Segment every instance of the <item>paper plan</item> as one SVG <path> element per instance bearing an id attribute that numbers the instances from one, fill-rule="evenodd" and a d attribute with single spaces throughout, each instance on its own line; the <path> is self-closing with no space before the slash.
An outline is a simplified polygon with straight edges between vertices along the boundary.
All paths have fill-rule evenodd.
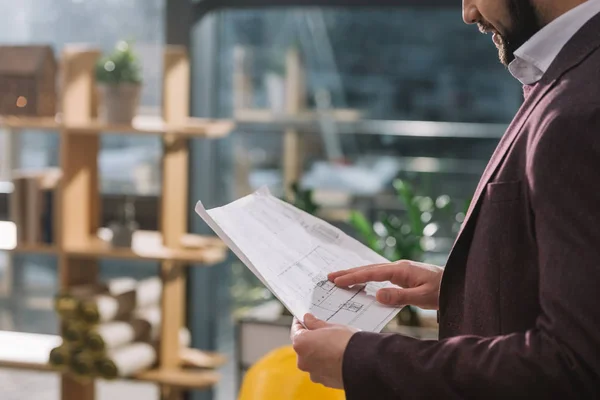
<path id="1" fill-rule="evenodd" d="M 401 309 L 382 305 L 373 297 L 377 289 L 386 286 L 396 287 L 390 283 L 369 283 L 366 287 L 340 288 L 327 280 L 327 273 L 350 268 L 378 263 L 387 263 L 386 259 L 335 227 L 271 195 L 267 189 L 260 190 L 222 207 L 206 210 L 200 201 L 196 206 L 196 211 L 238 257 L 288 309 L 295 316 L 301 321 L 306 313 L 311 313 L 322 320 L 354 327 L 364 331 L 379 332 Z"/>

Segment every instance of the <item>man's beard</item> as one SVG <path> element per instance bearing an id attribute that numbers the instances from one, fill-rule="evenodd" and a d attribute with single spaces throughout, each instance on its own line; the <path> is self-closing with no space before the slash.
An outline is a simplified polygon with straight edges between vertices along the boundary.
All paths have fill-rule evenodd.
<path id="1" fill-rule="evenodd" d="M 512 26 L 510 31 L 503 34 L 498 33 L 498 46 L 500 61 L 507 67 L 515 58 L 514 52 L 526 42 L 543 27 L 539 19 L 538 13 L 531 0 L 508 0 L 509 14 L 512 21 Z M 489 25 L 484 25 L 484 29 L 489 29 Z"/>

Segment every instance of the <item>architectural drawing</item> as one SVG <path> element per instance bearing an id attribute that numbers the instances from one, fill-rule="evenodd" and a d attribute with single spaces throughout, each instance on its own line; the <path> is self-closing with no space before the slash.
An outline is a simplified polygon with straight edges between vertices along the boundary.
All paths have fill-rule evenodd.
<path id="1" fill-rule="evenodd" d="M 401 309 L 382 305 L 371 294 L 367 294 L 362 286 L 347 288 L 338 287 L 326 279 L 329 273 L 344 269 L 387 261 L 372 250 L 348 236 L 337 228 L 274 197 L 266 190 L 261 190 L 225 206 L 207 211 L 199 202 L 196 211 L 240 259 L 293 314 L 301 321 L 306 313 L 312 313 L 318 318 L 334 323 L 347 325 L 366 331 L 380 331 Z"/>

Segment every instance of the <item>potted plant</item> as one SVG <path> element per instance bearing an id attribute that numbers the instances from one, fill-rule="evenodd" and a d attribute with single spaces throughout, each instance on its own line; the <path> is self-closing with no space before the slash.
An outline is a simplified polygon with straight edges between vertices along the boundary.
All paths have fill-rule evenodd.
<path id="1" fill-rule="evenodd" d="M 117 124 L 130 124 L 135 116 L 139 103 L 142 82 L 140 65 L 137 57 L 132 50 L 131 44 L 125 41 L 119 41 L 112 53 L 100 59 L 96 66 L 96 80 L 98 84 L 99 104 L 99 118 L 105 122 Z"/>

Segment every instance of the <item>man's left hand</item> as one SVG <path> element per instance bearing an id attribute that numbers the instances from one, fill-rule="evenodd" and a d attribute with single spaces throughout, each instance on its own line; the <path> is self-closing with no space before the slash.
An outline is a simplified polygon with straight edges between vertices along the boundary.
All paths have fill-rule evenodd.
<path id="1" fill-rule="evenodd" d="M 344 353 L 351 337 L 357 330 L 341 325 L 331 324 L 318 319 L 311 314 L 307 314 L 304 318 L 305 327 L 295 318 L 292 326 L 291 335 L 293 347 L 298 356 L 298 368 L 303 371 L 308 372 L 313 382 L 322 384 L 330 388 L 343 389 L 342 365 Z"/>

